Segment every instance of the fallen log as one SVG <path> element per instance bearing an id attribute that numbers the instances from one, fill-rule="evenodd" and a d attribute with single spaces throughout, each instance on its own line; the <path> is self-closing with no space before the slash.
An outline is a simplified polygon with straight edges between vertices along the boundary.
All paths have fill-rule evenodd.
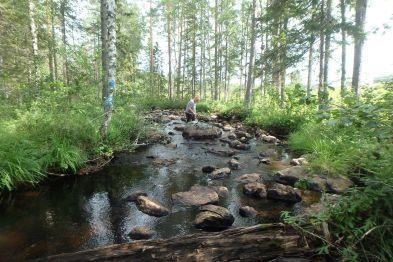
<path id="1" fill-rule="evenodd" d="M 51 256 L 37 260 L 38 261 L 231 261 L 235 260 L 252 261 L 288 261 L 281 258 L 295 258 L 295 261 L 311 261 L 306 258 L 313 254 L 312 249 L 303 240 L 301 234 L 290 226 L 286 226 L 282 224 L 264 224 L 255 226 L 231 229 L 219 232 L 209 233 L 201 233 L 165 239 L 137 241 L 129 243 L 112 245 L 89 250 L 72 253 L 68 253 Z"/>

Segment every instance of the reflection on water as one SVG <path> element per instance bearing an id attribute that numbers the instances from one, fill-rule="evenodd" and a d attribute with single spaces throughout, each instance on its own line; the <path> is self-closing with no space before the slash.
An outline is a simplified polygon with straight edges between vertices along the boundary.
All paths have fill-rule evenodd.
<path id="1" fill-rule="evenodd" d="M 207 147 L 221 148 L 228 146 L 217 141 L 208 145 L 198 142 L 184 140 L 179 132 L 175 131 L 172 141 L 179 146 L 175 149 L 161 145 L 155 145 L 147 149 L 139 150 L 133 155 L 125 154 L 119 155 L 110 166 L 93 175 L 58 179 L 33 191 L 14 193 L 7 206 L 1 211 L 0 222 L 0 261 L 30 259 L 52 254 L 81 250 L 111 244 L 129 242 L 128 232 L 135 226 L 146 226 L 156 231 L 155 238 L 164 238 L 198 232 L 192 225 L 198 208 L 192 207 L 172 206 L 170 199 L 172 193 L 189 190 L 194 184 L 209 185 L 223 185 L 229 188 L 229 197 L 219 204 L 227 207 L 235 217 L 234 227 L 252 225 L 259 222 L 277 221 L 280 210 L 293 210 L 294 206 L 279 202 L 249 198 L 243 195 L 241 186 L 233 181 L 233 177 L 246 173 L 257 172 L 263 174 L 264 180 L 269 181 L 272 171 L 263 165 L 259 165 L 255 155 L 269 147 L 264 143 L 252 141 L 252 151 L 241 152 L 238 156 L 243 169 L 233 172 L 230 178 L 211 182 L 201 171 L 201 166 L 209 164 L 224 167 L 229 158 L 220 157 L 206 152 Z M 159 218 L 149 216 L 137 210 L 135 205 L 124 200 L 131 192 L 138 189 L 144 190 L 152 197 L 172 208 L 171 215 Z M 260 217 L 253 219 L 239 217 L 238 210 L 241 205 L 252 206 L 260 212 Z M 273 170 L 285 168 L 290 159 L 283 149 L 277 148 L 281 157 L 273 165 Z M 145 156 L 153 156 L 164 159 L 176 159 L 174 164 L 154 166 L 151 159 Z M 318 196 L 314 194 L 306 196 L 309 203 L 315 202 Z M 173 131 L 170 122 L 165 131 Z"/>

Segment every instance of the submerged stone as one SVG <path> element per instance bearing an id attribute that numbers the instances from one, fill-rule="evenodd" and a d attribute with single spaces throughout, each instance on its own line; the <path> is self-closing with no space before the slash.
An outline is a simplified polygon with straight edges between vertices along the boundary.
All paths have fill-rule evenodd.
<path id="1" fill-rule="evenodd" d="M 261 175 L 257 173 L 251 173 L 249 174 L 245 174 L 235 178 L 235 181 L 241 183 L 250 183 L 259 181 L 261 179 Z"/>
<path id="2" fill-rule="evenodd" d="M 142 226 L 140 227 L 134 227 L 129 233 L 129 237 L 132 239 L 137 240 L 148 239 L 152 237 L 155 233 L 156 232 L 148 228 Z"/>
<path id="3" fill-rule="evenodd" d="M 223 168 L 222 168 L 214 170 L 209 176 L 211 179 L 219 179 L 223 178 L 228 177 L 231 172 L 231 170 L 227 167 Z"/>

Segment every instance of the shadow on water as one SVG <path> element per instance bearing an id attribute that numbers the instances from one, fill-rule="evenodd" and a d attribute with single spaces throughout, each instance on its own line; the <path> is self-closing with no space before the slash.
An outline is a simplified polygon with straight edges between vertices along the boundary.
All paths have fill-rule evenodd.
<path id="1" fill-rule="evenodd" d="M 284 149 L 256 141 L 251 141 L 252 150 L 238 153 L 241 169 L 234 171 L 229 178 L 212 182 L 201 171 L 201 167 L 205 165 L 225 166 L 229 158 L 217 156 L 207 152 L 205 148 L 222 149 L 228 146 L 218 141 L 195 141 L 182 139 L 181 132 L 173 130 L 173 121 L 165 125 L 165 132 L 173 131 L 172 143 L 178 144 L 176 149 L 160 144 L 138 150 L 132 154 L 119 154 L 111 164 L 98 173 L 86 176 L 77 176 L 59 179 L 31 191 L 14 193 L 0 216 L 0 261 L 30 259 L 52 254 L 82 250 L 117 243 L 131 242 L 128 236 L 130 229 L 136 226 L 146 226 L 156 231 L 155 238 L 165 238 L 197 232 L 192 223 L 198 211 L 196 207 L 173 206 L 170 199 L 173 193 L 189 190 L 194 184 L 209 185 L 223 185 L 229 189 L 229 197 L 219 203 L 229 209 L 236 219 L 232 227 L 253 225 L 257 223 L 278 221 L 281 210 L 294 210 L 296 206 L 286 203 L 250 198 L 243 195 L 241 186 L 232 179 L 240 174 L 259 172 L 268 182 L 273 171 L 287 167 L 291 156 Z M 137 189 L 145 191 L 152 197 L 172 208 L 171 215 L 159 218 L 149 216 L 139 211 L 133 203 L 125 201 L 126 196 Z M 277 160 L 271 167 L 258 164 L 257 153 L 272 147 L 279 152 Z M 252 206 L 260 212 L 257 218 L 244 218 L 238 215 L 239 206 Z M 319 196 L 313 194 L 307 197 L 307 204 L 317 201 Z M 156 162 L 147 156 L 168 161 Z"/>

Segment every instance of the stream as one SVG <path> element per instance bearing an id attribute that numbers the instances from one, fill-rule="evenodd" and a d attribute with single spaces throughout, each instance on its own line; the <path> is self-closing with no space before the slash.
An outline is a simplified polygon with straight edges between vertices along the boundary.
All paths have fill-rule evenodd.
<path id="1" fill-rule="evenodd" d="M 266 143 L 254 138 L 250 140 L 251 150 L 239 150 L 236 156 L 241 166 L 240 170 L 233 170 L 227 179 L 212 180 L 200 170 L 203 166 L 212 165 L 219 167 L 227 167 L 227 162 L 232 158 L 212 154 L 208 149 L 219 150 L 228 148 L 228 144 L 217 139 L 211 140 L 190 140 L 183 138 L 181 131 L 174 130 L 175 125 L 183 124 L 179 119 L 161 123 L 161 129 L 166 133 L 171 133 L 171 144 L 167 145 L 158 143 L 137 149 L 134 153 L 119 153 L 111 163 L 98 172 L 90 175 L 61 178 L 39 186 L 33 190 L 13 193 L 6 207 L 0 210 L 0 261 L 31 259 L 66 252 L 73 252 L 108 245 L 133 241 L 129 236 L 130 229 L 137 226 L 144 226 L 155 231 L 154 238 L 168 238 L 203 231 L 194 227 L 193 222 L 198 212 L 198 207 L 191 206 L 174 205 L 171 200 L 171 195 L 178 192 L 187 191 L 194 185 L 207 185 L 224 186 L 228 188 L 229 194 L 225 199 L 220 199 L 218 205 L 226 207 L 234 217 L 233 227 L 250 226 L 259 223 L 275 222 L 279 220 L 280 211 L 296 211 L 303 205 L 309 205 L 318 201 L 319 193 L 302 192 L 303 201 L 295 204 L 265 199 L 258 199 L 244 195 L 241 184 L 234 181 L 234 177 L 249 173 L 260 173 L 264 181 L 269 181 L 274 172 L 288 167 L 292 156 L 285 147 Z M 150 216 L 138 210 L 135 203 L 125 200 L 134 190 L 141 190 L 171 209 L 170 215 L 160 217 Z M 260 164 L 257 158 L 259 152 L 265 151 L 272 148 L 278 153 L 270 165 Z M 239 215 L 240 206 L 252 206 L 259 212 L 255 218 L 247 218 Z M 231 132 L 223 131 L 223 139 Z"/>

